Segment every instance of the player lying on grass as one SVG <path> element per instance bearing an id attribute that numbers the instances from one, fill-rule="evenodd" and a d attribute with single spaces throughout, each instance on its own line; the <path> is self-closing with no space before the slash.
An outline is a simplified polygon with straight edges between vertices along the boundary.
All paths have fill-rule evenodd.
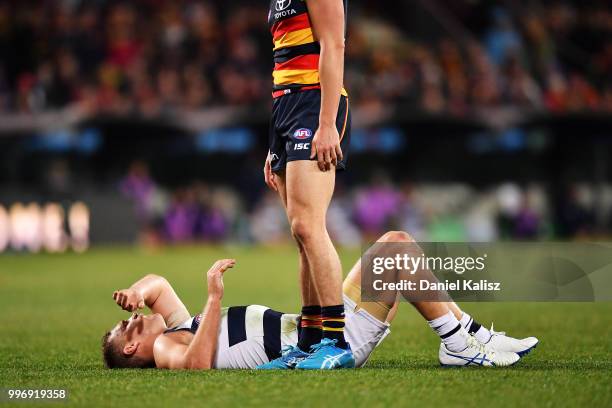
<path id="1" fill-rule="evenodd" d="M 223 286 L 223 274 L 235 265 L 235 260 L 225 259 L 216 262 L 207 273 L 208 297 L 203 312 L 192 317 L 169 283 L 161 276 L 147 275 L 129 288 L 114 292 L 112 299 L 125 310 L 131 312 L 146 306 L 153 312 L 149 316 L 135 313 L 127 320 L 121 321 L 103 337 L 103 355 L 106 367 L 113 368 L 224 369 L 291 369 L 315 350 L 300 350 L 297 346 L 298 332 L 304 330 L 321 331 L 320 321 L 303 318 L 296 314 L 284 314 L 263 306 L 256 305 L 222 308 Z M 411 302 L 441 339 L 439 358 L 441 364 L 447 366 L 509 366 L 537 345 L 538 340 L 532 337 L 520 340 L 484 328 L 453 302 Z M 374 349 L 389 332 L 390 324 L 397 310 L 397 302 L 360 302 L 361 265 L 359 260 L 344 281 L 343 288 L 346 311 L 346 337 L 352 349 L 357 367 L 363 366 Z M 413 242 L 409 235 L 403 232 L 387 232 L 377 242 Z M 333 340 L 324 340 L 316 348 L 333 347 Z M 325 360 L 322 364 L 334 364 Z"/>

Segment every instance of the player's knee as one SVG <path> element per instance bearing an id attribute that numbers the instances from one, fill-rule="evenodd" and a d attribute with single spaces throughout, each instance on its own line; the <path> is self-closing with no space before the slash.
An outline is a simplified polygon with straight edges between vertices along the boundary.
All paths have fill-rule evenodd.
<path id="1" fill-rule="evenodd" d="M 379 239 L 379 242 L 415 242 L 412 236 L 406 232 L 402 231 L 390 231 L 386 233 Z"/>
<path id="2" fill-rule="evenodd" d="M 291 220 L 291 231 L 294 238 L 299 244 L 304 245 L 311 241 L 315 234 L 315 229 L 313 224 L 306 219 L 300 217 L 296 217 Z"/>

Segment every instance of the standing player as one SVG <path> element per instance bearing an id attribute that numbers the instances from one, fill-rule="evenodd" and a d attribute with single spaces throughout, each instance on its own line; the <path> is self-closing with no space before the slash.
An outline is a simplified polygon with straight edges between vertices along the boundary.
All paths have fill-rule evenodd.
<path id="1" fill-rule="evenodd" d="M 327 369 L 353 367 L 355 363 L 353 354 L 344 337 L 344 306 L 342 300 L 342 276 L 340 260 L 326 229 L 326 214 L 334 190 L 336 169 L 345 169 L 350 130 L 350 117 L 347 94 L 343 87 L 344 43 L 346 20 L 346 0 L 271 0 L 268 20 L 274 43 L 274 99 L 269 141 L 270 147 L 264 170 L 266 184 L 279 193 L 284 204 L 293 235 L 299 248 L 302 304 L 302 326 L 298 346 L 295 351 L 281 357 L 271 365 L 278 368 Z M 324 364 L 331 356 L 334 364 Z"/>

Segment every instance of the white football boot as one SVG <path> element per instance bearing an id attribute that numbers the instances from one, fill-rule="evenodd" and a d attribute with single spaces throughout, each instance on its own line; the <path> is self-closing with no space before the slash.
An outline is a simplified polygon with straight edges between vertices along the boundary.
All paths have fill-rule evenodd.
<path id="1" fill-rule="evenodd" d="M 442 341 L 439 351 L 439 360 L 441 365 L 445 367 L 458 366 L 482 366 L 499 367 L 510 366 L 516 363 L 520 359 L 519 355 L 513 352 L 501 351 L 495 350 L 487 345 L 482 344 L 476 339 L 468 334 L 466 341 L 469 346 L 464 350 L 459 352 L 455 352 L 448 350 Z"/>
<path id="2" fill-rule="evenodd" d="M 527 354 L 537 346 L 539 341 L 536 337 L 530 337 L 522 339 L 517 339 L 506 335 L 506 332 L 497 332 L 493 330 L 493 324 L 490 329 L 491 339 L 485 344 L 496 351 L 512 352 L 516 353 L 521 357 Z"/>

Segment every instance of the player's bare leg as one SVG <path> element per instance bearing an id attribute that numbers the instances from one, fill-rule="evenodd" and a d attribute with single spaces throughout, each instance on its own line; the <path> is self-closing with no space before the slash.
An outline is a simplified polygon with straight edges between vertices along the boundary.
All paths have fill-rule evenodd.
<path id="1" fill-rule="evenodd" d="M 293 236 L 300 250 L 305 253 L 310 273 L 311 282 L 316 290 L 321 306 L 322 341 L 311 348 L 312 353 L 308 358 L 296 364 L 295 369 L 316 369 L 349 368 L 354 367 L 355 361 L 351 350 L 344 337 L 345 316 L 342 295 L 342 273 L 340 260 L 327 231 L 326 224 L 326 214 L 333 194 L 335 182 L 335 171 L 322 172 L 315 161 L 292 161 L 287 164 L 285 180 L 287 193 L 287 212 Z"/>
<path id="2" fill-rule="evenodd" d="M 455 303 L 451 302 L 411 300 L 409 296 L 403 294 L 406 298 L 428 322 L 430 326 L 440 337 L 442 342 L 440 348 L 439 357 L 442 365 L 510 365 L 518 361 L 519 356 L 512 351 L 496 350 L 491 347 L 487 347 L 468 334 L 466 330 L 455 315 L 455 309 L 459 309 Z M 362 308 L 379 320 L 389 322 L 396 316 L 398 304 L 396 300 L 384 300 L 380 302 L 361 302 L 360 296 L 362 263 L 360 258 L 350 271 L 343 285 L 344 291 L 356 304 L 358 308 Z M 383 235 L 377 242 L 382 243 L 388 243 L 415 242 L 407 233 L 399 231 L 392 231 Z M 432 275 L 430 271 L 425 270 L 420 273 Z M 369 250 L 376 250 L 379 248 L 372 248 Z"/>
<path id="3" fill-rule="evenodd" d="M 341 302 L 340 288 L 342 275 L 340 261 L 327 232 L 325 221 L 326 214 L 333 192 L 335 180 L 335 172 L 321 172 L 314 161 L 297 161 L 287 164 L 287 180 L 289 196 L 287 210 L 292 232 L 298 246 L 303 262 L 309 268 L 303 268 L 303 272 L 310 272 L 310 276 L 302 276 L 303 281 L 310 283 L 316 281 L 314 290 L 319 293 L 319 297 L 322 306 L 337 304 Z"/>
<path id="4" fill-rule="evenodd" d="M 294 368 L 296 364 L 308 357 L 308 352 L 312 346 L 319 343 L 322 337 L 321 314 L 321 304 L 314 284 L 309 262 L 308 257 L 303 245 L 298 242 L 299 262 L 299 276 L 300 290 L 302 302 L 301 319 L 300 324 L 301 328 L 297 346 L 291 347 L 284 352 L 282 356 L 266 364 L 259 366 L 258 369 L 272 370 L 277 369 L 290 369 Z M 285 171 L 282 171 L 275 174 L 270 172 L 266 176 L 271 182 L 274 188 L 278 193 L 285 208 L 286 213 L 289 214 L 287 203 L 287 193 Z M 288 222 L 292 223 L 290 217 Z"/>
<path id="5" fill-rule="evenodd" d="M 286 172 L 287 198 L 287 213 L 290 223 L 292 233 L 300 250 L 305 252 L 311 274 L 322 306 L 327 306 L 341 304 L 342 271 L 340 261 L 326 228 L 326 213 L 333 194 L 335 182 L 335 172 L 331 171 L 325 172 L 320 171 L 316 162 L 312 161 L 296 161 L 288 163 Z"/>
<path id="6" fill-rule="evenodd" d="M 315 304 L 320 304 L 319 301 L 318 295 L 311 279 L 310 266 L 305 252 L 302 246 L 298 245 L 299 261 L 299 278 L 302 301 L 304 305 Z M 287 194 L 285 178 L 285 172 L 283 171 L 274 175 L 278 191 L 280 197 L 287 214 Z"/>
<path id="7" fill-rule="evenodd" d="M 298 346 L 289 351 L 279 358 L 257 368 L 264 369 L 281 369 L 294 368 L 297 361 L 304 358 L 304 351 L 308 351 L 312 345 L 319 343 L 323 335 L 322 324 L 324 308 L 341 308 L 342 319 L 333 319 L 333 325 L 342 325 L 339 329 L 327 333 L 328 337 L 334 336 L 335 344 L 339 343 L 337 339 L 342 341 L 341 345 L 347 348 L 343 334 L 343 314 L 344 308 L 341 291 L 342 274 L 340 261 L 326 229 L 326 213 L 333 194 L 335 179 L 335 172 L 321 172 L 315 161 L 293 161 L 288 163 L 285 171 L 274 174 L 265 168 L 267 184 L 278 192 L 285 206 L 292 233 L 297 245 L 300 256 L 300 281 L 303 304 L 302 313 L 302 328 Z"/>
<path id="8" fill-rule="evenodd" d="M 353 299 L 360 306 L 380 320 L 389 322 L 396 316 L 398 304 L 397 301 L 389 302 L 390 301 L 376 302 L 361 302 L 360 299 Z M 451 311 L 448 304 L 444 302 L 411 301 L 411 303 L 424 318 L 430 321 L 447 314 Z M 343 284 L 343 289 L 345 293 L 352 292 L 361 287 L 361 259 L 359 259 L 350 271 Z M 410 235 L 404 232 L 398 231 L 392 231 L 386 233 L 376 241 L 382 243 L 414 242 Z M 387 311 L 383 318 L 383 316 L 380 311 L 383 304 Z"/>
<path id="9" fill-rule="evenodd" d="M 319 343 L 321 339 L 321 303 L 316 288 L 314 284 L 309 261 L 304 246 L 298 242 L 299 262 L 299 279 L 302 304 L 302 313 L 300 338 L 297 346 L 304 351 L 308 351 L 312 345 Z M 287 214 L 287 193 L 285 175 L 284 171 L 274 175 L 278 192 Z"/>

